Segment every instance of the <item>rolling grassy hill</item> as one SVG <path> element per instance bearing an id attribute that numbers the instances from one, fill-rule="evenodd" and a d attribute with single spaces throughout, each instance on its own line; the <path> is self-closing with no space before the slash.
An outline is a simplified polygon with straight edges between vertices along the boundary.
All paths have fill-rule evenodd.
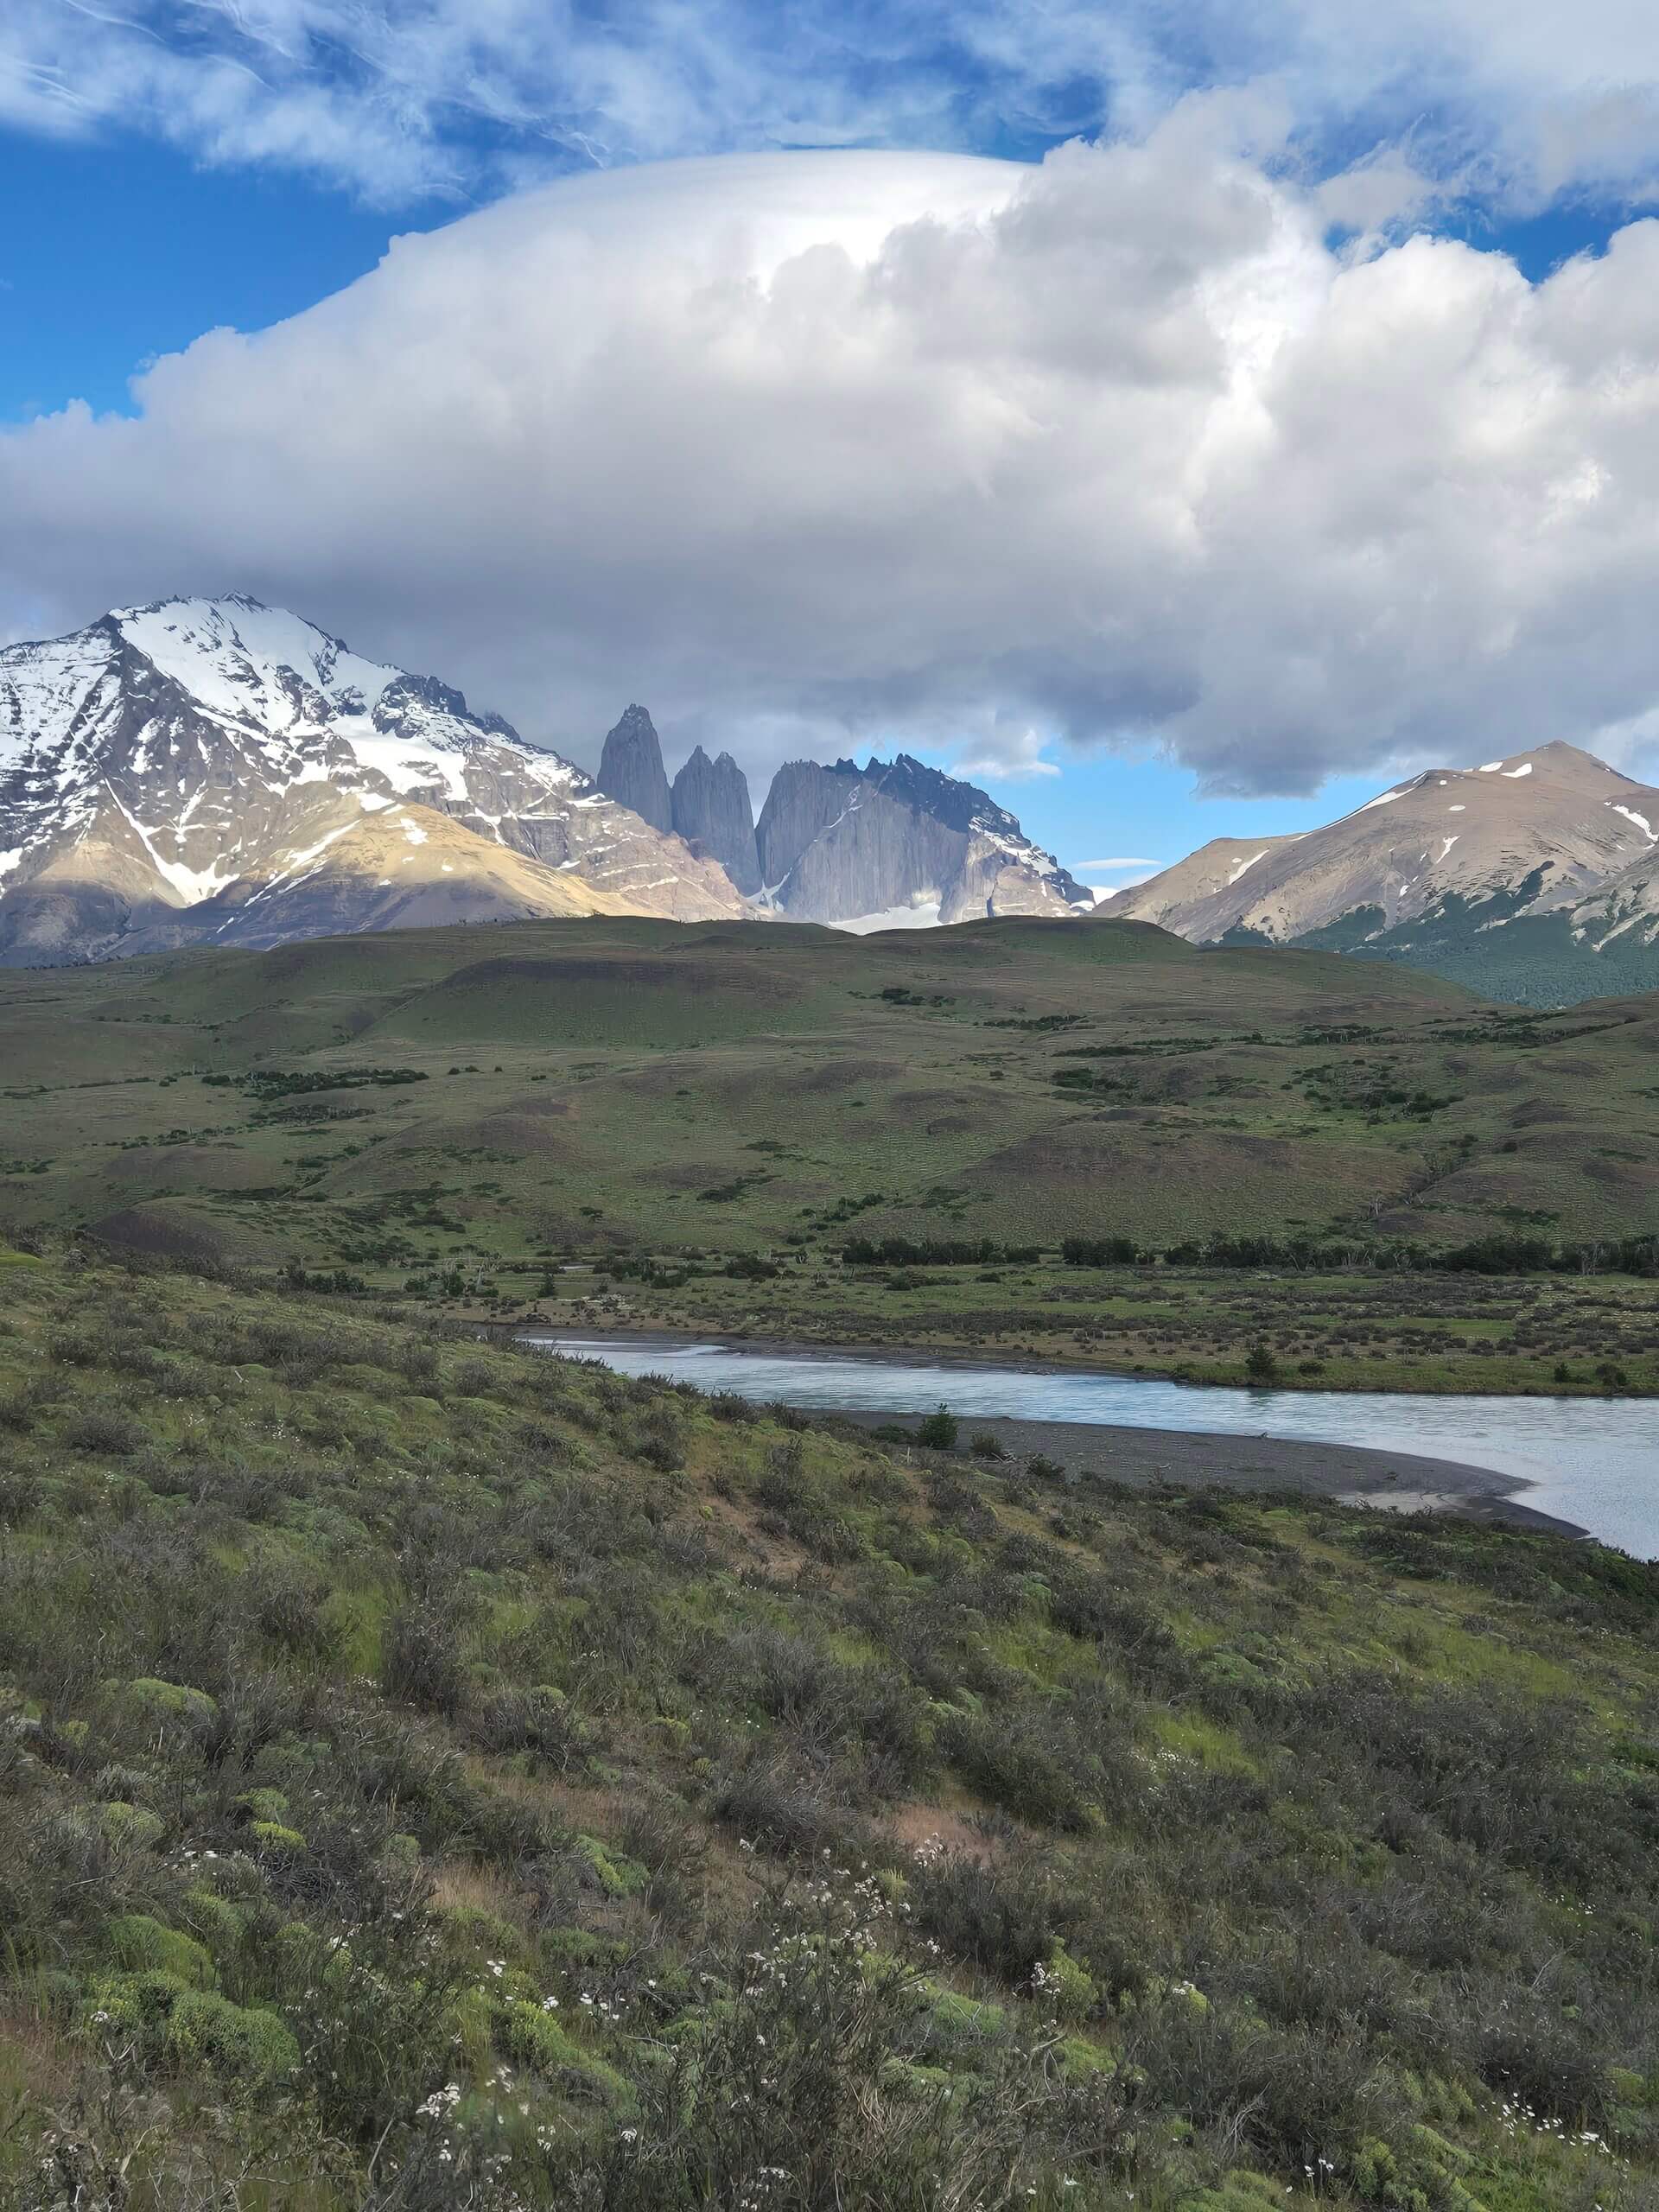
<path id="1" fill-rule="evenodd" d="M 0 980 L 6 1084 L 0 1102 L 1 1219 L 85 1223 L 142 1205 L 232 1246 L 323 1251 L 366 1236 L 363 1217 L 384 1203 L 398 1263 L 443 1246 L 396 1228 L 419 1192 L 489 1250 L 540 1242 L 653 1245 L 667 1236 L 733 1250 L 818 1226 L 850 1199 L 872 1236 L 959 1232 L 1004 1240 L 1119 1232 L 1141 1240 L 1350 1224 L 1451 1243 L 1500 1221 L 1543 1223 L 1565 1237 L 1659 1230 L 1659 1104 L 1651 1088 L 1659 999 L 1607 1004 L 1549 1019 L 1491 1011 L 1439 980 L 1316 954 L 1200 950 L 1142 925 L 1007 922 L 861 941 L 812 928 L 611 922 L 409 932 Z M 365 1068 L 425 1078 L 365 1083 Z"/>
<path id="2" fill-rule="evenodd" d="M 780 1255 L 801 1285 L 831 1273 L 849 1237 L 1052 1249 L 1066 1237 L 1122 1238 L 1160 1251 L 1240 1234 L 1345 1243 L 1357 1260 L 1396 1239 L 1441 1249 L 1496 1235 L 1560 1244 L 1659 1233 L 1659 998 L 1599 1003 L 1551 1017 L 1490 1007 L 1440 979 L 1329 954 L 1198 948 L 1140 923 L 1014 921 L 861 939 L 810 927 L 604 921 L 406 932 L 0 977 L 0 1232 L 88 1227 L 125 1246 L 346 1274 L 369 1287 L 498 1286 L 525 1301 L 556 1262 Z M 1011 1340 L 993 1287 L 965 1338 Z M 1090 1316 L 1063 1315 L 1068 1341 Z"/>
<path id="3" fill-rule="evenodd" d="M 473 1341 L 440 1324 L 78 1254 L 0 1265 L 0 2201 L 21 2212 L 1651 2212 L 1659 2161 L 1655 1630 L 1659 1570 L 1567 1540 L 1276 1499 L 1071 1491 L 1032 1468 L 889 1452 L 869 1436 Z"/>

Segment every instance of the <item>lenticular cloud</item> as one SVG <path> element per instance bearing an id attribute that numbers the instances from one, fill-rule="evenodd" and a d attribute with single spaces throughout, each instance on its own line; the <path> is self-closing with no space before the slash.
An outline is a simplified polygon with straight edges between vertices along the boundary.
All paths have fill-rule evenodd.
<path id="1" fill-rule="evenodd" d="M 366 651 L 445 675 L 537 737 L 582 753 L 622 698 L 647 697 L 662 720 L 715 731 L 753 766 L 862 734 L 984 750 L 1013 725 L 1086 743 L 1160 741 L 1217 788 L 1305 790 L 1329 772 L 1432 754 L 1471 758 L 1560 734 L 1629 751 L 1658 697 L 1659 226 L 1642 223 L 1535 287 L 1503 256 L 1425 236 L 1338 256 L 1325 241 L 1319 203 L 1232 147 L 1214 104 L 1190 104 L 1141 143 L 1065 148 L 1039 168 L 933 156 L 801 153 L 671 164 L 546 187 L 394 246 L 376 272 L 289 321 L 251 336 L 216 330 L 137 379 L 131 418 L 98 418 L 79 407 L 0 435 L 0 626 L 36 632 L 171 590 L 246 590 L 312 617 Z"/>

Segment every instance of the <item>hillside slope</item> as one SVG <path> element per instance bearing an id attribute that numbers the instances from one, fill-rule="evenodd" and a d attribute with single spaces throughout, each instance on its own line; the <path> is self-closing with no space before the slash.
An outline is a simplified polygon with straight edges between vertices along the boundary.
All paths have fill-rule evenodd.
<path id="1" fill-rule="evenodd" d="M 347 823 L 297 854 L 273 854 L 266 878 L 234 901 L 209 900 L 194 917 L 217 936 L 219 909 L 228 942 L 261 950 L 307 938 L 362 931 L 639 912 L 626 897 L 606 891 L 571 870 L 550 867 L 480 836 L 451 817 L 415 803 L 399 802 Z M 130 955 L 145 950 L 160 931 L 131 941 Z"/>
<path id="2" fill-rule="evenodd" d="M 124 2203 L 135 2212 L 692 2212 L 695 2207 L 984 2212 L 1642 2212 L 1656 2176 L 1656 1571 L 1587 1544 L 1281 1499 L 1137 1497 L 779 1421 L 747 1408 L 216 1280 L 0 1256 L 0 2200 L 25 2212 Z"/>

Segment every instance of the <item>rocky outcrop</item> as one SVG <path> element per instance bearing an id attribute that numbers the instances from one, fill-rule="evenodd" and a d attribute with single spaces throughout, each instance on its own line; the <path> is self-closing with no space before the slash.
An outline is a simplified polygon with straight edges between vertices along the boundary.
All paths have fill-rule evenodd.
<path id="1" fill-rule="evenodd" d="M 745 775 L 730 754 L 723 752 L 713 761 L 699 744 L 678 771 L 671 788 L 672 828 L 695 854 L 718 862 L 740 892 L 749 897 L 759 892 L 762 882 L 749 790 Z"/>
<path id="2" fill-rule="evenodd" d="M 605 739 L 597 779 L 598 788 L 662 833 L 674 830 L 673 809 L 658 735 L 648 711 L 638 704 L 631 704 Z"/>
<path id="3" fill-rule="evenodd" d="M 1017 820 L 978 789 L 901 754 L 893 763 L 786 763 L 774 779 L 755 834 L 766 899 L 775 908 L 795 918 L 853 926 L 901 925 L 906 922 L 950 922 L 1013 913 L 1065 914 L 1090 904 L 1088 892 L 1023 835 Z"/>
<path id="4" fill-rule="evenodd" d="M 499 717 L 473 715 L 461 694 L 433 680 L 364 659 L 310 624 L 242 597 L 218 601 L 176 600 L 111 614 L 69 638 L 0 651 L 0 964 L 29 965 L 103 957 L 166 944 L 270 942 L 274 913 L 290 916 L 296 935 L 321 907 L 324 878 L 334 929 L 385 927 L 411 903 L 396 893 L 422 873 L 404 838 L 392 878 L 371 877 L 365 820 L 407 802 L 454 824 L 423 908 L 465 920 L 514 912 L 636 912 L 692 921 L 738 917 L 747 908 L 723 870 L 605 795 L 572 763 L 525 743 Z"/>

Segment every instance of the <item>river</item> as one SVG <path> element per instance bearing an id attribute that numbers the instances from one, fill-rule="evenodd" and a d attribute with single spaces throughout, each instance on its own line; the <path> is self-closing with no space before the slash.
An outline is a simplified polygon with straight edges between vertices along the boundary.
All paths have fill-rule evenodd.
<path id="1" fill-rule="evenodd" d="M 1226 1389 L 1135 1376 L 927 1362 L 920 1359 L 650 1339 L 591 1338 L 531 1331 L 528 1339 L 633 1374 L 655 1373 L 754 1400 L 837 1412 L 922 1414 L 944 1402 L 964 1420 L 999 1418 L 1338 1443 L 1462 1463 L 1515 1478 L 1520 1503 L 1580 1526 L 1597 1539 L 1645 1559 L 1659 1558 L 1659 1401 L 1649 1399 L 1438 1395 Z"/>

